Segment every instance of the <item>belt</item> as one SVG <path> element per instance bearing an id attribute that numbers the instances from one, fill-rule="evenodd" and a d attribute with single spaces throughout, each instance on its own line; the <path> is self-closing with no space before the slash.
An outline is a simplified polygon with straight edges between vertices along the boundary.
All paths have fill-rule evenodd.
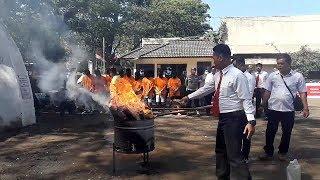
<path id="1" fill-rule="evenodd" d="M 244 110 L 239 110 L 237 111 L 225 113 L 220 113 L 219 116 L 220 117 L 235 116 L 245 115 L 245 114 Z"/>

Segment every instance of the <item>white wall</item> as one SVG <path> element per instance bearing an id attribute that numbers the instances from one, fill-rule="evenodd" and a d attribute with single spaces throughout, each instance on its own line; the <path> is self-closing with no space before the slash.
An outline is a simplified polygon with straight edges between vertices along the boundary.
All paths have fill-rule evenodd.
<path id="1" fill-rule="evenodd" d="M 282 52 L 291 52 L 298 51 L 302 45 L 308 45 L 312 49 L 320 49 L 320 38 L 319 34 L 320 24 L 320 15 L 312 15 L 308 16 L 299 16 L 277 17 L 248 17 L 238 18 L 230 17 L 223 19 L 226 23 L 228 31 L 228 39 L 226 43 L 232 46 L 233 53 L 277 53 L 279 49 Z"/>

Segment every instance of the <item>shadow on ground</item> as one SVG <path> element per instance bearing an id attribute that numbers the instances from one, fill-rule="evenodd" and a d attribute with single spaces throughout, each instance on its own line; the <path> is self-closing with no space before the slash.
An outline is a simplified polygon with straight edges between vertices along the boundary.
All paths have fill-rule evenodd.
<path id="1" fill-rule="evenodd" d="M 32 126 L 13 132 L 2 133 L 0 141 L 0 171 L 1 179 L 129 179 L 215 179 L 215 157 L 214 153 L 215 139 L 217 121 L 210 117 L 189 117 L 169 116 L 155 119 L 156 126 L 155 131 L 156 140 L 156 149 L 150 153 L 150 165 L 142 165 L 142 155 L 129 155 L 117 153 L 116 165 L 117 169 L 116 174 L 112 174 L 112 156 L 113 126 L 108 116 L 88 115 L 84 116 L 78 115 L 61 118 L 57 115 L 46 115 L 38 118 L 38 126 Z M 309 119 L 297 119 L 294 130 L 292 134 L 290 154 L 291 159 L 297 158 L 302 167 L 302 179 L 320 179 L 320 121 L 317 115 Z M 279 179 L 286 179 L 286 168 L 289 163 L 280 163 L 275 156 L 274 161 L 264 162 L 253 160 L 249 167 L 254 179 L 272 180 Z M 258 157 L 264 144 L 266 121 L 258 121 L 256 133 L 252 141 L 252 148 L 251 157 Z M 279 144 L 280 128 L 275 143 L 275 148 Z"/>

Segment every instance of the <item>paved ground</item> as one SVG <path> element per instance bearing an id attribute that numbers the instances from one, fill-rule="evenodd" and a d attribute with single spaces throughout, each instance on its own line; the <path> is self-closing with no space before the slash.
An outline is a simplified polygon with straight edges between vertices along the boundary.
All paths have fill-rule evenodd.
<path id="1" fill-rule="evenodd" d="M 140 165 L 142 159 L 140 155 L 128 155 L 118 154 L 118 170 L 115 177 L 112 173 L 112 150 L 111 146 L 113 134 L 110 121 L 105 125 L 86 126 L 89 121 L 91 125 L 98 118 L 91 116 L 85 116 L 68 117 L 61 119 L 54 115 L 47 115 L 39 118 L 39 126 L 24 129 L 17 133 L 1 133 L 0 146 L 0 179 L 101 179 L 196 179 L 215 179 L 215 156 L 214 151 L 216 128 L 217 121 L 210 117 L 203 117 L 199 118 L 170 116 L 156 119 L 156 149 L 151 154 L 151 163 L 147 168 Z M 320 100 L 311 102 L 311 117 L 307 119 L 297 118 L 292 138 L 290 157 L 298 159 L 302 167 L 302 179 L 320 179 Z M 250 168 L 254 179 L 278 180 L 286 179 L 285 169 L 288 163 L 281 163 L 276 159 L 269 162 L 262 162 L 255 160 L 251 163 Z M 264 144 L 264 136 L 266 121 L 258 121 L 256 134 L 253 139 L 252 158 L 256 157 Z M 276 145 L 279 141 L 279 136 L 277 136 Z M 100 117 L 100 119 L 108 119 L 108 117 Z"/>

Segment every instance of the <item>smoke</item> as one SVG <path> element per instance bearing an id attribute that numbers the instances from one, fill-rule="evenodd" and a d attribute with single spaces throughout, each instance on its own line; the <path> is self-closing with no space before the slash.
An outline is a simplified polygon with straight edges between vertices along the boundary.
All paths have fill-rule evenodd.
<path id="1" fill-rule="evenodd" d="M 20 117 L 20 109 L 18 108 L 20 105 L 19 92 L 19 88 L 15 73 L 13 69 L 12 68 L 5 65 L 0 64 L 0 85 L 1 83 L 0 91 L 2 95 L 0 97 L 0 105 L 1 109 L 0 114 L 0 127 L 3 126 L 7 126 L 11 124 L 9 123 L 16 120 Z"/>
<path id="2" fill-rule="evenodd" d="M 61 17 L 55 15 L 53 8 L 38 0 L 33 6 L 36 4 L 42 7 L 36 8 L 40 11 L 29 17 L 24 17 L 25 21 L 29 21 L 33 23 L 24 23 L 24 28 L 26 32 L 23 39 L 30 39 L 30 43 L 26 55 L 30 59 L 34 62 L 35 67 L 40 74 L 38 85 L 41 91 L 49 94 L 53 101 L 62 101 L 66 98 L 76 101 L 77 104 L 85 105 L 86 108 L 93 109 L 98 103 L 108 111 L 107 105 L 109 100 L 106 96 L 94 94 L 81 87 L 76 82 L 79 75 L 77 71 L 81 62 L 87 60 L 89 56 L 85 49 L 85 45 L 80 41 L 76 33 L 69 30 L 67 26 L 63 21 Z M 12 13 L 12 11 L 8 11 L 13 5 L 18 6 L 12 9 L 27 9 L 28 4 L 19 5 L 17 2 L 16 4 L 8 3 L 11 1 L 7 1 L 1 5 L 0 9 L 2 17 L 9 17 L 13 15 L 5 13 Z M 65 91 L 66 97 L 56 96 L 54 94 L 62 90 Z M 35 15 L 36 20 L 32 19 Z M 10 21 L 11 24 L 14 21 Z"/>

